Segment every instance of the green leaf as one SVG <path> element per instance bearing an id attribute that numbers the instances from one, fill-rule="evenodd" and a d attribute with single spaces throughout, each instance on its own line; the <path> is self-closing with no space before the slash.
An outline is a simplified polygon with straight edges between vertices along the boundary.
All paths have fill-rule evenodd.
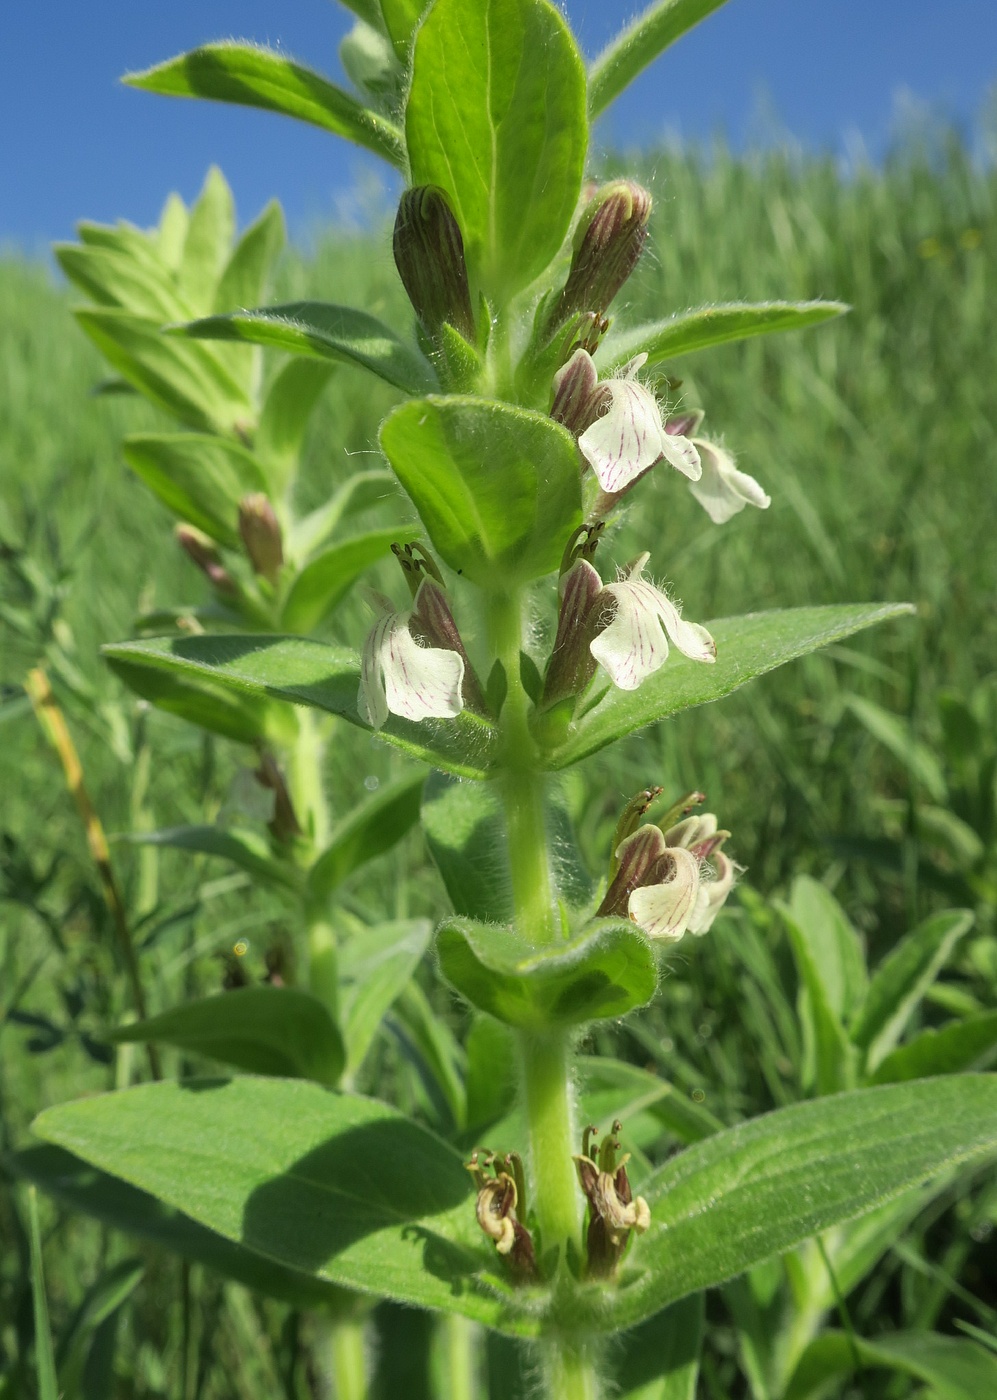
<path id="1" fill-rule="evenodd" d="M 868 1072 L 874 1072 L 880 1062 L 898 1043 L 911 1013 L 938 976 L 959 941 L 972 926 L 973 916 L 970 911 L 952 910 L 934 915 L 901 940 L 880 964 L 873 975 L 867 995 L 851 1028 L 852 1041 L 865 1053 Z"/>
<path id="2" fill-rule="evenodd" d="M 335 370 L 334 363 L 304 358 L 293 358 L 283 365 L 269 386 L 260 415 L 253 446 L 265 469 L 275 496 L 283 495 L 296 469 L 307 424 L 318 399 Z"/>
<path id="3" fill-rule="evenodd" d="M 228 547 L 239 547 L 238 508 L 240 500 L 249 492 L 266 491 L 267 483 L 255 455 L 237 444 L 212 435 L 193 433 L 176 434 L 134 434 L 124 440 L 122 451 L 128 465 L 166 507 L 181 519 L 194 525 Z"/>
<path id="4" fill-rule="evenodd" d="M 330 1091 L 303 1081 L 242 1078 L 234 1080 L 147 1084 L 121 1093 L 92 1097 L 47 1110 L 33 1124 L 36 1134 L 109 1171 L 265 1258 L 343 1286 L 429 1308 L 458 1311 L 485 1324 L 528 1335 L 537 1331 L 537 1319 L 514 1312 L 512 1293 L 495 1268 L 493 1255 L 474 1221 L 472 1181 L 455 1150 L 387 1105 Z M 475 1275 L 485 1275 L 485 1287 L 474 1286 Z"/>
<path id="5" fill-rule="evenodd" d="M 867 993 L 868 977 L 861 940 L 840 905 L 826 886 L 804 874 L 793 881 L 789 911 L 794 921 L 803 932 L 820 973 L 830 1007 L 837 1018 L 848 1018 Z"/>
<path id="6" fill-rule="evenodd" d="M 322 1084 L 336 1084 L 346 1060 L 341 1037 L 324 1003 L 301 989 L 260 985 L 242 988 L 183 1004 L 144 1021 L 121 1026 L 104 1037 L 113 1043 L 162 1043 L 258 1074 L 310 1079 Z"/>
<path id="7" fill-rule="evenodd" d="M 404 72 L 389 38 L 378 28 L 359 19 L 350 31 L 340 42 L 338 52 L 342 68 L 356 88 L 373 99 L 375 106 L 389 110 L 400 106 L 400 94 L 404 81 Z"/>
<path id="8" fill-rule="evenodd" d="M 235 210 L 232 192 L 220 170 L 214 165 L 209 170 L 200 195 L 190 210 L 189 221 L 177 275 L 178 285 L 184 297 L 196 312 L 209 310 L 212 306 L 217 285 L 230 254 L 235 232 Z"/>
<path id="9" fill-rule="evenodd" d="M 840 1020 L 829 1000 L 827 987 L 822 977 L 821 966 L 806 933 L 785 910 L 784 918 L 804 996 L 804 1023 L 813 1038 L 813 1080 L 808 1069 L 804 1076 L 808 1087 L 812 1084 L 818 1094 L 831 1094 L 854 1085 L 853 1050 Z"/>
<path id="10" fill-rule="evenodd" d="M 264 698 L 234 691 L 214 682 L 208 675 L 169 669 L 149 662 L 144 652 L 130 653 L 130 646 L 142 645 L 125 643 L 119 648 L 105 648 L 104 653 L 110 668 L 131 690 L 160 709 L 209 731 L 240 742 L 254 745 L 266 737 L 283 738 L 295 727 L 280 712 L 283 707 L 271 704 Z"/>
<path id="11" fill-rule="evenodd" d="M 420 772 L 395 781 L 354 807 L 333 831 L 328 845 L 317 858 L 308 875 L 309 890 L 315 898 L 325 898 L 363 864 L 391 849 L 418 822 L 424 773 Z"/>
<path id="12" fill-rule="evenodd" d="M 283 248 L 286 238 L 284 218 L 280 204 L 275 200 L 271 200 L 255 221 L 247 228 L 231 253 L 215 288 L 211 309 L 218 313 L 254 306 L 262 300 L 274 265 Z"/>
<path id="13" fill-rule="evenodd" d="M 609 1127 L 614 1118 L 621 1116 L 628 1139 L 633 1137 L 635 1127 L 630 1116 L 641 1112 L 659 1125 L 651 1141 L 664 1129 L 686 1145 L 697 1142 L 723 1129 L 723 1124 L 705 1108 L 689 1098 L 668 1081 L 655 1074 L 631 1064 L 604 1056 L 578 1056 L 575 1063 L 585 1109 L 597 1126 Z"/>
<path id="14" fill-rule="evenodd" d="M 211 825 L 188 825 L 154 831 L 130 833 L 124 838 L 133 844 L 181 849 L 219 857 L 232 863 L 261 882 L 294 890 L 300 886 L 297 869 L 289 862 L 275 859 L 266 841 L 256 831 L 225 829 Z"/>
<path id="15" fill-rule="evenodd" d="M 550 755 L 550 766 L 557 769 L 575 763 L 627 734 L 686 709 L 722 698 L 748 681 L 783 664 L 875 624 L 909 614 L 913 609 L 908 604 L 842 605 L 770 611 L 707 623 L 717 645 L 717 661 L 709 666 L 672 653 L 665 665 L 633 692 L 611 689 L 573 726 L 566 741 Z"/>
<path id="16" fill-rule="evenodd" d="M 384 924 L 357 932 L 341 947 L 339 957 L 344 1033 L 347 1049 L 346 1073 L 354 1074 L 363 1061 L 384 1016 L 410 981 L 429 944 L 433 926 L 426 918 Z"/>
<path id="17" fill-rule="evenodd" d="M 436 938 L 441 974 L 473 1005 L 510 1025 L 537 1030 L 580 1024 L 593 1020 L 620 1016 L 652 999 L 657 985 L 657 972 L 653 950 L 644 936 L 631 921 L 598 920 L 572 939 L 539 946 L 528 943 L 508 928 L 477 923 L 469 919 L 453 918 L 444 922 Z"/>
<path id="18" fill-rule="evenodd" d="M 948 1076 L 942 1079 L 858 1090 L 784 1108 L 710 1137 L 669 1160 L 640 1186 L 651 1208 L 651 1229 L 631 1246 L 623 1287 L 609 1305 L 601 1290 L 590 1301 L 592 1325 L 627 1327 L 683 1296 L 718 1284 L 837 1224 L 860 1216 L 933 1175 L 997 1152 L 997 1076 Z M 581 1301 L 572 1304 L 574 1325 L 582 1325 Z"/>
<path id="19" fill-rule="evenodd" d="M 61 268 L 69 280 L 99 304 L 126 310 L 162 323 L 192 314 L 192 309 L 179 299 L 165 267 L 157 267 L 111 248 L 72 244 L 55 244 L 53 250 Z"/>
<path id="20" fill-rule="evenodd" d="M 171 335 L 196 339 L 253 343 L 319 359 L 350 362 L 367 369 L 390 384 L 412 395 L 435 387 L 436 377 L 428 361 L 401 341 L 389 327 L 366 312 L 328 303 L 302 301 L 214 316 L 170 328 Z"/>
<path id="21" fill-rule="evenodd" d="M 510 1109 L 516 1097 L 516 1046 L 512 1032 L 503 1024 L 484 1014 L 475 1014 L 465 1041 L 467 1068 L 465 1083 L 466 1114 L 464 1127 L 467 1133 L 476 1136 L 490 1126 Z"/>
<path id="22" fill-rule="evenodd" d="M 627 1335 L 613 1374 L 615 1385 L 614 1393 L 622 1400 L 696 1400 L 699 1360 L 704 1330 L 705 1297 L 700 1293 L 686 1298 L 648 1319 Z"/>
<path id="23" fill-rule="evenodd" d="M 380 442 L 391 465 L 416 506 L 434 545 L 449 566 L 490 591 L 508 590 L 557 569 L 567 538 L 582 520 L 579 460 L 574 438 L 547 416 L 484 399 L 452 397 L 416 400 L 396 407 L 381 429 Z"/>
<path id="24" fill-rule="evenodd" d="M 302 1307 L 329 1307 L 345 1297 L 334 1285 L 266 1259 L 202 1226 L 148 1194 L 58 1148 L 46 1145 L 37 1145 L 5 1157 L 4 1162 L 18 1176 L 35 1183 L 43 1191 L 63 1205 L 136 1237 L 162 1246 L 188 1260 L 202 1264 L 266 1296 L 275 1297 Z"/>
<path id="25" fill-rule="evenodd" d="M 161 334 L 162 321 L 115 308 L 85 308 L 74 311 L 77 321 L 118 374 L 160 408 L 197 431 L 231 433 L 237 424 L 252 421 L 253 408 L 242 385 L 227 371 L 209 347 L 185 343 Z"/>
<path id="26" fill-rule="evenodd" d="M 725 0 L 658 0 L 629 24 L 592 63 L 589 73 L 589 111 L 593 118 L 603 110 L 650 64 L 667 48 L 686 32 L 718 8 Z"/>
<path id="27" fill-rule="evenodd" d="M 285 601 L 281 616 L 281 626 L 292 632 L 307 633 L 315 630 L 334 610 L 360 576 L 389 552 L 391 544 L 398 541 L 405 533 L 395 526 L 348 539 L 334 545 L 305 565 L 295 579 Z"/>
<path id="28" fill-rule="evenodd" d="M 324 544 L 336 531 L 342 519 L 389 501 L 397 508 L 400 498 L 394 476 L 386 469 L 376 469 L 351 475 L 330 498 L 295 525 L 290 533 L 289 550 L 292 557 L 307 557 Z M 412 533 L 411 528 L 400 522 L 396 531 L 399 538 Z M 302 366 L 316 363 L 299 359 L 290 363 Z"/>
<path id="29" fill-rule="evenodd" d="M 850 695 L 847 700 L 848 707 L 873 737 L 883 744 L 902 764 L 911 778 L 935 803 L 944 803 L 947 799 L 947 786 L 941 764 L 931 748 L 915 739 L 909 723 L 879 706 L 857 695 Z"/>
<path id="30" fill-rule="evenodd" d="M 498 307 L 540 274 L 559 250 L 578 204 L 587 145 L 585 70 L 564 18 L 545 0 L 436 0 L 416 35 L 405 125 L 412 185 L 437 185 L 447 192 L 462 233 L 471 278 Z"/>
<path id="31" fill-rule="evenodd" d="M 103 648 L 109 662 L 138 693 L 158 704 L 232 737 L 244 738 L 243 717 L 246 713 L 270 719 L 271 709 L 259 703 L 267 697 L 310 706 L 338 715 L 369 732 L 371 727 L 358 714 L 359 662 L 354 652 L 301 638 L 238 635 L 151 639 L 116 644 Z M 412 722 L 391 717 L 378 736 L 407 753 L 460 776 L 479 778 L 487 776 L 496 739 L 491 725 L 466 710 L 454 720 Z M 229 706 L 225 711 L 214 703 L 217 696 Z M 231 720 L 232 729 L 220 727 Z"/>
<path id="32" fill-rule="evenodd" d="M 973 1068 L 992 1053 L 997 1045 L 997 1011 L 991 1011 L 954 1022 L 940 1029 L 927 1029 L 883 1058 L 872 1075 L 872 1083 L 890 1083 L 959 1072 Z"/>
<path id="33" fill-rule="evenodd" d="M 626 364 L 637 354 L 647 353 L 647 369 L 665 360 L 707 348 L 764 334 L 803 329 L 846 313 L 850 308 L 844 303 L 813 301 L 807 302 L 732 303 L 706 307 L 610 335 L 601 347 L 596 359 L 601 376 L 605 376 Z"/>
<path id="34" fill-rule="evenodd" d="M 449 1136 L 466 1121 L 466 1095 L 464 1081 L 465 1056 L 448 1024 L 439 1015 L 416 980 L 410 980 L 397 1000 L 390 1018 L 390 1024 L 404 1056 L 414 1065 L 426 1092 L 425 1111 Z"/>
<path id="35" fill-rule="evenodd" d="M 369 149 L 400 169 L 405 165 L 400 130 L 388 119 L 363 107 L 356 99 L 315 72 L 265 48 L 232 42 L 211 43 L 144 71 L 126 75 L 123 81 L 133 87 L 170 96 L 199 97 L 269 110 L 303 120 Z"/>
<path id="36" fill-rule="evenodd" d="M 929 1332 L 912 1331 L 881 1335 L 870 1341 L 841 1332 L 828 1331 L 812 1341 L 798 1362 L 783 1400 L 804 1400 L 823 1389 L 829 1381 L 850 1375 L 855 1368 L 855 1356 L 863 1367 L 886 1368 L 911 1376 L 931 1386 L 932 1400 L 978 1400 L 997 1393 L 997 1357 L 972 1341 Z"/>
<path id="37" fill-rule="evenodd" d="M 28 1203 L 28 1225 L 31 1287 L 33 1306 L 35 1363 L 39 1400 L 59 1400 L 59 1391 L 43 1270 L 41 1237 L 38 1214 L 36 1187 L 30 1186 L 27 1193 Z"/>
<path id="38" fill-rule="evenodd" d="M 402 63 L 407 63 L 408 52 L 416 26 L 427 6 L 428 0 L 380 0 L 380 6 L 384 24 L 397 56 Z"/>

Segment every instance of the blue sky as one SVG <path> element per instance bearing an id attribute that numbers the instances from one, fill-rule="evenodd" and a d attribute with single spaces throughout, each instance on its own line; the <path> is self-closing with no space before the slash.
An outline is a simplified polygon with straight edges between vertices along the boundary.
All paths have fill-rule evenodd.
<path id="1" fill-rule="evenodd" d="M 334 137 L 269 114 L 155 97 L 121 88 L 117 77 L 210 39 L 238 36 L 269 43 L 329 74 L 340 75 L 336 50 L 353 17 L 333 0 L 131 0 L 31 0 L 30 4 L 7 0 L 0 24 L 0 245 L 39 251 L 52 239 L 69 237 L 79 217 L 111 222 L 120 216 L 149 225 L 171 188 L 191 199 L 212 160 L 221 165 L 235 190 L 243 220 L 275 194 L 285 204 L 293 234 L 301 237 L 326 219 L 351 215 L 383 167 Z M 614 108 L 599 130 L 604 138 L 644 144 L 667 132 L 700 139 L 721 131 L 739 148 L 781 129 L 806 146 L 846 153 L 861 141 L 873 156 L 882 152 L 905 95 L 944 113 L 971 131 L 997 75 L 997 3 L 993 0 L 732 0 L 661 58 Z M 591 56 L 641 7 L 636 0 L 567 0 L 565 9 Z"/>

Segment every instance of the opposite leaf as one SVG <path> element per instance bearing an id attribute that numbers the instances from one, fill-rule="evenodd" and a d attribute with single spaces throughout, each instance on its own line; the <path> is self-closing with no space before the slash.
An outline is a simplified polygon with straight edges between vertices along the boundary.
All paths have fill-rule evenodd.
<path id="1" fill-rule="evenodd" d="M 400 131 L 388 119 L 363 107 L 356 99 L 315 72 L 265 48 L 232 42 L 208 44 L 147 70 L 126 75 L 123 81 L 130 86 L 165 95 L 203 98 L 261 108 L 303 120 L 366 147 L 401 169 L 403 162 Z"/>
<path id="2" fill-rule="evenodd" d="M 357 710 L 360 676 L 359 659 L 347 649 L 298 638 L 239 635 L 152 639 L 104 647 L 109 662 L 135 690 L 154 703 L 232 737 L 244 738 L 241 722 L 244 713 L 274 716 L 271 729 L 280 715 L 281 705 L 267 706 L 267 698 L 311 706 L 339 716 L 368 731 L 370 727 Z M 381 738 L 413 756 L 463 777 L 486 777 L 494 749 L 494 727 L 466 710 L 454 720 L 415 723 L 392 716 L 379 732 Z"/>
<path id="3" fill-rule="evenodd" d="M 593 1299 L 593 1313 L 604 1327 L 631 1325 L 676 1299 L 726 1280 L 841 1222 L 858 1217 L 931 1176 L 997 1153 L 997 1075 L 967 1075 L 854 1091 L 777 1110 L 707 1139 L 671 1159 L 640 1186 L 651 1208 L 651 1227 L 627 1256 L 629 1278 L 604 1315 L 605 1294 Z"/>
<path id="4" fill-rule="evenodd" d="M 525 942 L 509 928 L 455 918 L 445 922 L 436 937 L 441 974 L 472 1004 L 510 1025 L 538 1031 L 623 1015 L 650 1000 L 657 988 L 657 969 L 651 945 L 633 923 L 600 919 L 569 941 L 536 946 Z"/>
<path id="5" fill-rule="evenodd" d="M 571 434 L 548 417 L 498 402 L 472 398 L 432 397 L 396 407 L 381 429 L 381 446 L 416 507 L 434 546 L 449 566 L 491 592 L 510 591 L 557 568 L 567 539 L 581 521 L 581 485 L 577 451 Z"/>
<path id="6" fill-rule="evenodd" d="M 841 315 L 850 310 L 846 304 L 836 302 L 812 301 L 808 302 L 735 303 L 709 306 L 610 335 L 602 346 L 596 358 L 602 376 L 624 366 L 638 353 L 647 353 L 647 368 L 668 359 L 714 346 L 770 333 L 803 329 Z"/>
<path id="7" fill-rule="evenodd" d="M 255 985 L 186 1003 L 145 1021 L 122 1026 L 105 1037 L 113 1043 L 150 1042 L 169 1045 L 256 1073 L 307 1079 L 330 1085 L 337 1083 L 346 1059 L 340 1034 L 324 1004 L 304 990 Z"/>
<path id="8" fill-rule="evenodd" d="M 610 690 L 573 725 L 567 740 L 549 756 L 551 768 L 562 768 L 651 723 L 697 705 L 722 698 L 750 680 L 795 659 L 877 623 L 913 612 L 909 604 L 827 606 L 756 613 L 706 624 L 717 645 L 717 661 L 708 668 L 677 654 L 634 691 Z"/>
<path id="9" fill-rule="evenodd" d="M 435 376 L 427 360 L 403 343 L 386 325 L 364 311 L 321 302 L 296 302 L 208 317 L 171 328 L 173 336 L 260 344 L 299 355 L 350 362 L 367 369 L 394 386 L 412 395 L 435 387 Z"/>
<path id="10" fill-rule="evenodd" d="M 499 307 L 541 273 L 559 250 L 578 202 L 587 145 L 585 77 L 582 61 L 562 15 L 545 0 L 436 0 L 416 35 L 405 125 L 412 185 L 435 185 L 446 191 L 461 230 L 471 281 Z"/>

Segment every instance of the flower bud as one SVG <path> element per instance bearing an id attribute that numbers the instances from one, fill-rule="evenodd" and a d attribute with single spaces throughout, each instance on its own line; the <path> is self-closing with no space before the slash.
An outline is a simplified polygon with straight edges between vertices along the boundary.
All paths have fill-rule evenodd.
<path id="1" fill-rule="evenodd" d="M 589 353 L 580 347 L 554 376 L 552 383 L 553 395 L 550 416 L 578 438 L 597 419 L 604 404 L 609 402 L 611 391 L 608 386 L 599 384 L 597 369 Z"/>
<path id="2" fill-rule="evenodd" d="M 580 221 L 575 235 L 572 262 L 564 288 L 552 306 L 546 328 L 549 335 L 570 316 L 582 312 L 604 313 L 637 264 L 646 240 L 652 201 L 649 192 L 633 181 L 620 180 L 605 186 L 591 200 Z"/>
<path id="3" fill-rule="evenodd" d="M 437 336 L 443 323 L 447 322 L 467 340 L 474 344 L 476 335 L 461 232 L 444 192 L 435 186 L 418 186 L 403 192 L 393 231 L 393 252 L 396 265 L 406 291 L 420 321 L 431 338 Z"/>
<path id="4" fill-rule="evenodd" d="M 195 527 L 186 523 L 180 523 L 175 530 L 175 538 L 182 549 L 209 580 L 214 589 L 220 594 L 229 597 L 234 596 L 237 592 L 235 582 L 222 563 L 218 549 L 210 538 Z"/>
<path id="5" fill-rule="evenodd" d="M 264 493 L 253 493 L 243 498 L 239 507 L 239 530 L 248 556 L 255 572 L 265 578 L 271 583 L 275 583 L 283 563 L 282 535 L 279 523 L 270 501 Z"/>

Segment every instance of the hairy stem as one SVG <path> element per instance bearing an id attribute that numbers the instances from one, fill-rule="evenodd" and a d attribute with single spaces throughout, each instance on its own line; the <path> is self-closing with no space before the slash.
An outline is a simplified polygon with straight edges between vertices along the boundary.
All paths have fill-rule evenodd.
<path id="1" fill-rule="evenodd" d="M 518 594 L 492 599 L 489 621 L 494 650 L 506 673 L 507 692 L 501 718 L 501 786 L 506 822 L 516 927 L 522 937 L 536 944 L 551 943 L 561 936 L 546 826 L 544 776 L 529 725 L 529 703 L 520 674 L 520 654 L 523 643 L 523 602 Z M 539 1226 L 539 1264 L 558 1287 L 570 1286 L 569 1262 L 580 1260 L 581 1226 L 580 1198 L 573 1159 L 576 1147 L 570 1075 L 570 1039 L 564 1031 L 523 1032 L 519 1036 L 522 1095 L 529 1136 L 530 1205 Z M 553 1400 L 595 1400 L 597 1382 L 591 1358 L 558 1341 L 551 1341 L 548 1361 L 549 1393 Z"/>
<path id="2" fill-rule="evenodd" d="M 367 1393 L 364 1330 L 364 1320 L 356 1318 L 343 1317 L 323 1320 L 327 1330 L 325 1339 L 328 1345 L 328 1365 L 332 1380 L 334 1400 L 366 1400 Z"/>

